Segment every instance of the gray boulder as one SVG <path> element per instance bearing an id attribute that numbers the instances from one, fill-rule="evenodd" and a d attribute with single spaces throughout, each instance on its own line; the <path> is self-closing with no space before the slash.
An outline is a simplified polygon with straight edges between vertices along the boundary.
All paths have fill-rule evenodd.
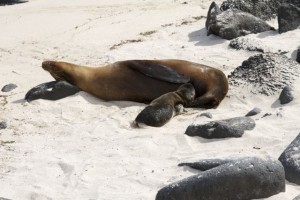
<path id="1" fill-rule="evenodd" d="M 293 183 L 300 185 L 300 133 L 284 151 L 281 155 L 280 154 L 279 160 L 282 164 L 285 170 L 285 175 L 287 180 Z"/>
<path id="2" fill-rule="evenodd" d="M 214 34 L 226 39 L 230 40 L 235 38 L 253 33 L 258 33 L 271 30 L 275 30 L 275 29 L 262 20 L 248 13 L 235 9 L 230 9 L 223 12 L 218 7 L 214 1 L 210 7 L 207 16 L 206 27 L 208 31 L 207 35 Z"/>
<path id="3" fill-rule="evenodd" d="M 279 33 L 282 33 L 299 28 L 300 24 L 300 8 L 292 4 L 283 4 L 279 7 L 278 12 L 278 19 L 279 29 Z"/>
<path id="4" fill-rule="evenodd" d="M 255 121 L 252 119 L 248 117 L 238 117 L 230 119 L 217 121 L 213 121 L 207 124 L 201 125 L 189 125 L 185 133 L 185 134 L 191 136 L 197 136 L 209 139 L 216 138 L 238 137 L 241 137 L 244 133 L 245 130 L 250 130 L 254 129 L 255 125 Z"/>
<path id="5" fill-rule="evenodd" d="M 279 161 L 275 160 L 263 160 L 259 158 L 249 157 L 250 158 L 220 160 L 216 159 L 203 160 L 197 163 L 197 167 L 192 167 L 198 169 L 205 171 L 201 173 L 171 184 L 159 190 L 156 196 L 156 200 L 215 200 L 219 199 L 226 200 L 248 200 L 253 199 L 266 198 L 285 191 L 285 179 L 283 167 Z M 184 163 L 180 166 L 192 166 L 188 163 Z"/>

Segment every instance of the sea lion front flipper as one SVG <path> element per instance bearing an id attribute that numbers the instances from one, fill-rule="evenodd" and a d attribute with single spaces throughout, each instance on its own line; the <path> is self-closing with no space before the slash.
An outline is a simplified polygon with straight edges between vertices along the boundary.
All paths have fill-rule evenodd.
<path id="1" fill-rule="evenodd" d="M 233 159 L 205 159 L 197 162 L 189 163 L 181 163 L 177 165 L 180 166 L 187 166 L 192 168 L 195 169 L 203 171 L 209 170 L 211 169 L 219 166 L 233 161 Z"/>
<path id="2" fill-rule="evenodd" d="M 129 65 L 128 66 L 132 69 L 138 71 L 143 74 L 150 77 L 160 80 L 172 83 L 186 83 L 190 81 L 190 77 L 187 77 L 179 73 L 173 69 L 165 65 L 140 60 L 137 60 L 133 61 L 129 61 Z"/>
<path id="3" fill-rule="evenodd" d="M 79 87 L 72 85 L 65 81 L 52 81 L 50 82 L 44 83 L 37 86 L 31 89 L 27 92 L 25 96 L 25 100 L 29 102 L 38 99 L 56 100 L 61 99 L 70 96 L 80 91 L 81 90 Z"/>

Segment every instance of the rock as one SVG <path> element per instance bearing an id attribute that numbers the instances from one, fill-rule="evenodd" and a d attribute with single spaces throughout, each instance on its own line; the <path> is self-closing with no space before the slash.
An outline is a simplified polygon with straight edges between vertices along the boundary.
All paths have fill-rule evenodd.
<path id="1" fill-rule="evenodd" d="M 212 159 L 200 161 L 195 169 L 201 169 L 206 171 L 171 184 L 159 190 L 156 196 L 156 200 L 184 200 L 182 199 L 191 200 L 240 200 L 266 198 L 285 191 L 285 179 L 283 167 L 279 161 L 275 160 L 263 160 L 259 158 L 250 157 L 248 158 L 237 159 L 229 160 L 231 159 L 224 160 Z M 191 166 L 185 163 L 182 166 L 186 165 Z"/>
<path id="2" fill-rule="evenodd" d="M 264 20 L 269 20 L 276 17 L 278 9 L 282 3 L 290 3 L 298 7 L 300 7 L 300 1 L 298 0 L 247 0 L 225 0 L 221 5 L 221 10 L 223 11 L 234 8 L 238 9 L 245 12 L 251 13 L 251 14 Z"/>
<path id="3" fill-rule="evenodd" d="M 286 104 L 292 101 L 294 98 L 292 94 L 292 90 L 291 87 L 287 86 L 285 86 L 280 94 L 279 99 L 280 103 L 282 104 Z"/>
<path id="4" fill-rule="evenodd" d="M 204 112 L 206 113 L 202 113 L 198 116 L 203 116 L 211 119 L 212 118 L 212 114 L 208 112 Z"/>
<path id="5" fill-rule="evenodd" d="M 300 24 L 300 8 L 292 4 L 283 4 L 279 7 L 278 12 L 278 17 L 279 29 L 279 33 L 282 33 L 299 28 Z"/>
<path id="6" fill-rule="evenodd" d="M 259 108 L 256 107 L 250 111 L 245 115 L 246 117 L 253 116 L 259 114 L 262 110 Z"/>
<path id="7" fill-rule="evenodd" d="M 275 51 L 271 49 L 271 47 L 266 46 L 262 40 L 254 38 L 243 37 L 239 37 L 230 41 L 229 46 L 235 49 L 239 50 L 241 49 L 251 51 L 256 51 L 264 53 L 265 52 L 275 52 Z"/>
<path id="8" fill-rule="evenodd" d="M 300 185 L 300 133 L 284 151 L 281 155 L 280 154 L 279 160 L 282 164 L 285 170 L 285 175 L 287 180 L 293 183 Z"/>
<path id="9" fill-rule="evenodd" d="M 300 47 L 297 52 L 297 55 L 296 60 L 299 64 L 300 62 Z"/>
<path id="10" fill-rule="evenodd" d="M 218 6 L 213 2 L 210 7 L 207 16 L 206 27 L 208 31 L 206 35 L 214 34 L 226 39 L 230 40 L 235 38 L 253 33 L 258 33 L 271 30 L 275 30 L 275 29 L 262 20 L 248 13 L 235 9 L 231 9 L 221 12 Z"/>
<path id="11" fill-rule="evenodd" d="M 3 92 L 9 92 L 15 89 L 16 87 L 17 89 L 17 85 L 12 83 L 6 85 L 0 90 Z"/>
<path id="12" fill-rule="evenodd" d="M 246 90 L 254 94 L 263 94 L 268 96 L 277 94 L 287 85 L 293 86 L 293 84 L 300 75 L 300 71 L 299 64 L 293 60 L 288 58 L 284 55 L 272 53 L 266 53 L 252 56 L 247 60 L 242 63 L 242 66 L 237 67 L 228 77 L 228 81 L 230 86 L 232 90 L 237 90 L 239 91 L 234 91 L 236 94 L 241 93 Z"/>
<path id="13" fill-rule="evenodd" d="M 1 122 L 0 123 L 0 129 L 6 129 L 7 127 L 7 122 L 3 121 Z"/>
<path id="14" fill-rule="evenodd" d="M 299 195 L 297 196 L 292 200 L 300 200 L 300 195 Z"/>
<path id="15" fill-rule="evenodd" d="M 213 121 L 207 124 L 201 125 L 190 125 L 187 129 L 185 133 L 186 134 L 190 136 L 198 136 L 209 139 L 216 138 L 238 137 L 241 137 L 244 133 L 245 130 L 250 130 L 254 129 L 255 125 L 255 121 L 252 119 L 248 117 L 235 117 L 237 118 L 226 119 L 228 120 Z"/>
<path id="16" fill-rule="evenodd" d="M 65 81 L 51 81 L 53 82 L 49 82 L 41 84 L 33 88 L 26 93 L 25 98 L 28 102 L 38 99 L 58 100 L 64 97 L 72 95 L 82 90 L 78 87 L 74 85 L 72 85 Z"/>

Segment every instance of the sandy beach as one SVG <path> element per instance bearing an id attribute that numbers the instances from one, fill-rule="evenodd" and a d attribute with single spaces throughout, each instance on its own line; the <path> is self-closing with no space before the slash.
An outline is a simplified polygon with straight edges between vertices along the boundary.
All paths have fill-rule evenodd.
<path id="1" fill-rule="evenodd" d="M 189 108 L 187 113 L 175 117 L 163 127 L 157 128 L 149 127 L 137 129 L 130 125 L 146 104 L 124 101 L 104 101 L 84 92 L 56 101 L 38 100 L 28 103 L 23 99 L 27 91 L 38 84 L 54 80 L 49 74 L 40 67 L 44 60 L 61 60 L 79 64 L 98 67 L 117 61 L 131 59 L 181 59 L 213 66 L 221 70 L 227 75 L 251 56 L 259 53 L 242 50 L 236 50 L 229 47 L 229 41 L 214 35 L 207 36 L 205 26 L 206 14 L 211 1 L 206 0 L 196 1 L 160 0 L 88 0 L 30 0 L 24 3 L 0 7 L 0 87 L 10 83 L 17 84 L 17 88 L 8 93 L 0 92 L 0 121 L 6 121 L 9 127 L 0 130 L 0 197 L 15 200 L 72 200 L 76 199 L 103 200 L 153 200 L 158 190 L 168 184 L 199 172 L 176 166 L 181 162 L 212 158 L 254 156 L 277 159 L 283 151 L 300 132 L 300 88 L 298 83 L 294 90 L 294 101 L 282 106 L 278 102 L 278 94 L 271 96 L 254 94 L 246 90 L 240 91 L 230 88 L 228 94 L 217 109 L 203 109 Z M 256 123 L 255 129 L 247 132 L 240 138 L 210 140 L 197 137 L 189 137 L 183 133 L 190 124 L 202 124 L 214 120 L 243 116 L 255 107 L 261 108 L 263 112 L 253 117 Z M 273 52 L 286 51 L 286 56 L 295 60 L 297 49 L 300 43 L 300 29 L 280 34 L 276 31 L 272 31 L 245 36 L 261 41 Z M 289 200 L 300 194 L 300 186 L 286 181 L 286 192 L 268 198 L 268 200 Z M 200 116 L 204 112 L 212 113 L 212 119 Z M 277 20 L 273 19 L 267 23 L 277 28 Z M 263 118 L 266 113 L 272 114 Z"/>

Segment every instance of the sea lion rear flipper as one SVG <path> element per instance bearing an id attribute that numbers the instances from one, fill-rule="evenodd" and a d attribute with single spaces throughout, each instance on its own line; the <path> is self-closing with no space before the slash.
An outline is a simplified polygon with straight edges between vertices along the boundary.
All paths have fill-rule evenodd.
<path id="1" fill-rule="evenodd" d="M 209 170 L 211 169 L 219 166 L 233 161 L 233 159 L 205 159 L 197 162 L 189 163 L 181 163 L 177 166 L 187 166 L 192 168 L 195 169 L 203 171 Z"/>
<path id="2" fill-rule="evenodd" d="M 147 76 L 160 80 L 172 83 L 186 83 L 190 81 L 190 77 L 187 77 L 179 73 L 173 69 L 165 65 L 139 60 L 135 60 L 137 61 L 130 61 L 129 65 L 128 65 L 130 68 L 140 72 L 141 73 Z"/>
<path id="3" fill-rule="evenodd" d="M 30 101 L 38 99 L 56 100 L 61 99 L 70 96 L 80 91 L 81 89 L 76 86 L 72 85 L 65 81 L 53 81 L 45 83 L 44 83 L 37 86 L 31 89 L 27 92 L 25 96 L 25 100 L 29 102 Z"/>

